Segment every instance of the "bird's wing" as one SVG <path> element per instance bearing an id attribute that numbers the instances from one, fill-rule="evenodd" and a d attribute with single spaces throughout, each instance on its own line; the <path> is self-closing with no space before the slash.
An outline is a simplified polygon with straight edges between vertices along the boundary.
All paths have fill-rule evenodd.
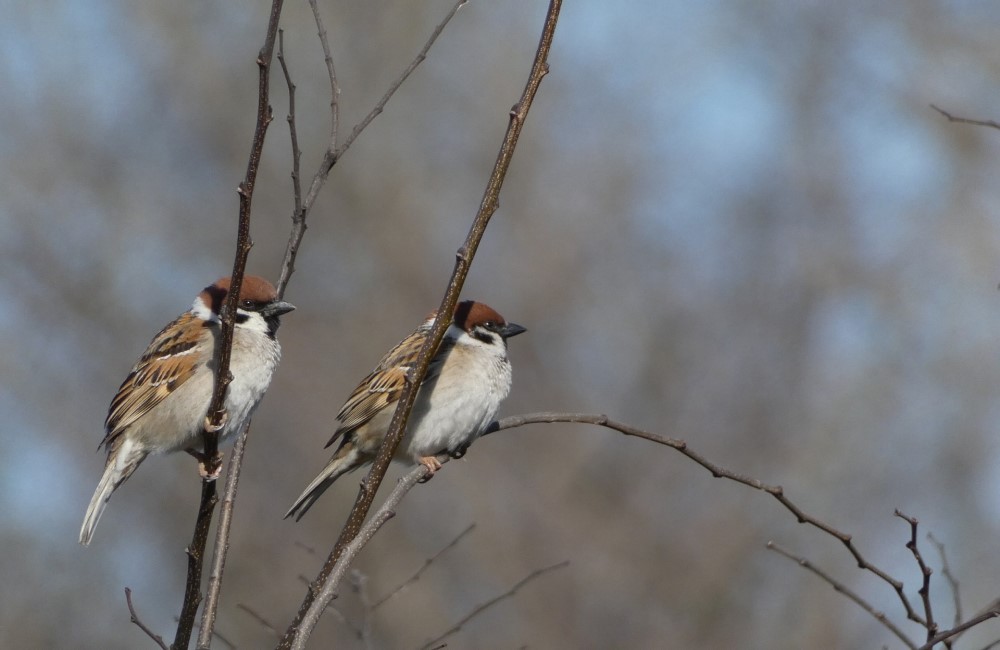
<path id="1" fill-rule="evenodd" d="M 198 348 L 210 334 L 209 329 L 211 325 L 189 312 L 187 312 L 159 331 L 121 385 L 111 404 L 105 424 L 106 435 L 101 445 L 108 445 L 128 427 L 148 412 L 191 377 L 202 363 L 198 358 Z"/>
<path id="2" fill-rule="evenodd" d="M 328 447 L 342 436 L 355 430 L 369 421 L 382 410 L 396 404 L 404 388 L 407 374 L 416 361 L 429 329 L 426 324 L 407 337 L 385 355 L 379 364 L 368 376 L 363 379 L 351 394 L 338 414 L 337 419 L 340 424 L 326 446 Z M 424 383 L 438 376 L 447 353 L 454 343 L 451 339 L 445 337 L 436 356 L 432 359 Z"/>

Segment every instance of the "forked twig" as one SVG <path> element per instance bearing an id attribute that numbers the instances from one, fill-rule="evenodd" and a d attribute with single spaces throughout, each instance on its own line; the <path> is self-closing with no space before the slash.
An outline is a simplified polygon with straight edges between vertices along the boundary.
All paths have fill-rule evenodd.
<path id="1" fill-rule="evenodd" d="M 896 509 L 893 514 L 909 523 L 912 534 L 905 547 L 910 550 L 914 557 L 922 574 L 922 584 L 918 592 L 921 597 L 924 607 L 926 623 L 927 639 L 933 638 L 938 630 L 938 626 L 934 619 L 930 596 L 930 579 L 933 572 L 926 564 L 919 550 L 917 542 L 918 526 L 919 522 L 916 518 L 910 517 Z"/>
<path id="2" fill-rule="evenodd" d="M 831 586 L 834 590 L 843 595 L 867 612 L 881 624 L 888 629 L 909 648 L 916 649 L 917 645 L 905 635 L 903 631 L 890 621 L 884 612 L 878 610 L 859 595 L 804 558 L 797 556 L 770 540 L 766 545 L 767 549 L 775 552 L 793 561 L 814 574 Z"/>
<path id="3" fill-rule="evenodd" d="M 127 606 L 130 614 L 130 619 L 132 623 L 136 625 L 154 642 L 163 650 L 168 650 L 168 647 L 162 637 L 156 634 L 142 622 L 134 607 L 131 596 L 132 591 L 129 587 L 125 587 L 125 593 Z"/>

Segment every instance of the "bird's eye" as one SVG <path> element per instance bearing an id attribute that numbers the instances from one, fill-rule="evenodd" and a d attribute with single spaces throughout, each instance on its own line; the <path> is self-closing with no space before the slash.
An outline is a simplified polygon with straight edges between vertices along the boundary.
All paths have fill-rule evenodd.
<path id="1" fill-rule="evenodd" d="M 254 306 L 254 301 L 249 299 L 244 299 L 241 303 L 241 307 L 245 309 L 252 309 Z"/>
<path id="2" fill-rule="evenodd" d="M 490 330 L 495 329 L 497 325 L 494 321 L 485 321 L 487 322 L 483 323 L 483 327 Z"/>

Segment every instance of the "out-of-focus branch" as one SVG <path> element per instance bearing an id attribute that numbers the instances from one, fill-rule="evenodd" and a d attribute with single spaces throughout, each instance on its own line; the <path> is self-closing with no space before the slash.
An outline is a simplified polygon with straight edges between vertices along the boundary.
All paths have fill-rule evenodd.
<path id="1" fill-rule="evenodd" d="M 294 263 L 306 229 L 306 219 L 320 191 L 325 184 L 331 170 L 360 134 L 383 110 L 392 96 L 426 57 L 430 49 L 457 11 L 468 0 L 460 0 L 438 25 L 416 57 L 390 87 L 369 113 L 354 127 L 346 140 L 339 145 L 339 97 L 340 93 L 326 32 L 315 0 L 310 2 L 327 66 L 331 89 L 331 132 L 327 148 L 300 206 L 297 204 L 292 216 L 293 227 L 287 244 L 277 288 L 279 296 L 283 296 L 285 288 L 294 270 Z"/>
<path id="2" fill-rule="evenodd" d="M 372 610 L 376 610 L 387 602 L 403 592 L 411 585 L 418 581 L 424 572 L 436 561 L 447 552 L 458 545 L 464 537 L 465 537 L 475 529 L 476 524 L 472 523 L 463 530 L 449 543 L 434 555 L 426 559 L 422 566 L 409 578 L 390 591 L 372 605 Z"/>
<path id="3" fill-rule="evenodd" d="M 210 648 L 221 591 L 222 578 L 227 557 L 232 520 L 242 460 L 244 455 L 249 427 L 249 422 L 237 439 L 230 456 L 216 537 L 213 553 L 212 565 L 197 644 L 198 650 L 206 650 Z"/>
<path id="4" fill-rule="evenodd" d="M 769 541 L 765 547 L 793 561 L 814 574 L 828 584 L 836 591 L 842 594 L 863 609 L 900 639 L 907 647 L 915 650 L 918 645 L 908 638 L 902 630 L 889 620 L 885 613 L 878 610 L 859 595 L 804 558 L 797 556 L 773 542 Z"/>
<path id="5" fill-rule="evenodd" d="M 980 120 L 956 116 L 933 104 L 930 104 L 930 107 L 942 115 L 950 122 L 957 123 L 961 123 L 979 126 L 984 126 L 997 129 L 1000 129 L 1000 123 L 992 120 Z"/>
<path id="6" fill-rule="evenodd" d="M 516 594 L 518 590 L 534 580 L 547 573 L 564 568 L 570 564 L 568 560 L 535 570 L 505 592 L 476 607 L 458 622 L 442 634 L 421 646 L 420 650 L 431 650 L 439 646 L 443 640 L 460 631 L 462 627 L 472 620 L 477 616 L 503 600 Z"/>
<path id="7" fill-rule="evenodd" d="M 344 548 L 338 562 L 331 566 L 331 572 L 314 593 L 312 584 L 309 593 L 314 596 L 298 621 L 288 647 L 294 650 L 304 650 L 311 634 L 327 606 L 336 595 L 340 582 L 346 574 L 352 560 L 383 525 L 395 515 L 395 508 L 402 499 L 426 474 L 427 467 L 420 465 L 400 479 L 395 488 L 383 504 L 369 520 L 363 528 Z M 284 638 L 289 639 L 290 629 Z"/>
<path id="8" fill-rule="evenodd" d="M 290 132 L 290 141 L 292 152 L 292 169 L 291 174 L 293 190 L 294 215 L 300 214 L 302 210 L 301 178 L 300 173 L 301 150 L 298 144 L 297 131 L 295 116 L 295 96 L 296 86 L 291 78 L 290 72 L 284 55 L 283 40 L 284 31 L 279 29 L 278 48 L 276 56 L 279 62 L 287 86 L 289 106 L 286 118 Z M 283 294 L 283 285 L 279 295 Z"/>
<path id="9" fill-rule="evenodd" d="M 928 532 L 927 537 L 937 550 L 941 561 L 941 572 L 948 583 L 952 595 L 954 612 L 952 626 L 956 626 L 962 621 L 962 609 L 959 582 L 951 571 L 947 558 L 945 545 L 937 540 L 932 533 Z"/>
<path id="10" fill-rule="evenodd" d="M 927 631 L 927 639 L 933 638 L 938 631 L 938 626 L 934 619 L 930 596 L 930 579 L 933 572 L 925 563 L 918 547 L 917 536 L 919 523 L 917 519 L 906 515 L 897 509 L 893 514 L 910 524 L 911 536 L 905 547 L 910 550 L 914 557 L 922 574 L 922 584 L 918 592 L 923 602 L 926 622 L 924 626 Z"/>
<path id="11" fill-rule="evenodd" d="M 602 414 L 560 413 L 536 413 L 528 415 L 508 417 L 492 424 L 487 433 L 533 423 L 585 423 L 612 429 L 629 436 L 638 437 L 671 447 L 703 467 L 716 478 L 725 478 L 769 494 L 794 515 L 799 523 L 808 524 L 826 533 L 841 542 L 853 556 L 859 568 L 869 571 L 893 587 L 909 618 L 925 626 L 925 621 L 913 608 L 903 589 L 903 583 L 868 561 L 854 544 L 852 536 L 838 530 L 829 524 L 806 513 L 786 497 L 781 486 L 767 484 L 757 479 L 734 472 L 712 462 L 690 448 L 685 441 L 662 436 L 615 421 Z"/>
<path id="12" fill-rule="evenodd" d="M 950 629 L 942 631 L 929 640 L 917 650 L 932 650 L 934 646 L 947 640 L 957 636 L 967 630 L 988 620 L 995 618 L 1000 617 L 1000 606 L 995 606 L 972 618 L 965 622 Z"/>
<path id="13" fill-rule="evenodd" d="M 204 461 L 206 474 L 213 475 L 218 471 L 221 462 L 218 452 L 218 436 L 227 415 L 224 408 L 225 396 L 232 377 L 229 369 L 236 311 L 247 259 L 252 243 L 250 237 L 250 217 L 252 200 L 266 132 L 272 117 L 269 102 L 269 80 L 271 64 L 283 0 L 273 0 L 264 43 L 257 57 L 259 74 L 257 119 L 245 177 L 238 187 L 240 208 L 236 251 L 230 286 L 221 314 L 221 339 L 216 360 L 215 388 L 206 419 L 204 435 Z M 205 480 L 202 485 L 202 496 L 192 541 L 188 549 L 188 569 L 184 600 L 172 650 L 183 650 L 188 647 L 201 597 L 200 589 L 203 559 L 214 506 L 217 500 L 215 481 Z M 202 633 L 210 640 L 216 613 L 206 611 Z M 233 457 L 231 461 L 230 475 L 233 479 L 238 478 L 240 459 Z M 215 544 L 217 552 L 228 543 L 228 536 Z M 221 587 L 222 569 L 220 565 L 217 577 L 217 589 Z"/>
<path id="14" fill-rule="evenodd" d="M 316 612 L 314 605 L 317 594 L 328 591 L 326 584 L 344 549 L 357 537 L 374 500 L 375 495 L 402 437 L 420 385 L 448 327 L 473 258 L 490 220 L 499 205 L 498 198 L 524 122 L 542 80 L 548 72 L 547 59 L 561 7 L 561 0 L 551 0 L 529 77 L 520 99 L 510 112 L 508 127 L 476 217 L 462 247 L 457 251 L 455 265 L 444 296 L 437 311 L 439 316 L 432 327 L 415 363 L 409 372 L 385 438 L 367 476 L 363 482 L 349 517 L 334 547 L 319 574 L 309 589 L 295 618 L 288 628 L 279 648 L 286 649 L 307 639 L 315 623 L 308 627 L 302 624 L 308 612 Z"/>
<path id="15" fill-rule="evenodd" d="M 130 619 L 132 623 L 136 625 L 155 643 L 163 650 L 168 650 L 168 647 L 162 637 L 153 633 L 151 629 L 143 623 L 134 608 L 131 596 L 131 589 L 126 586 L 125 593 L 127 606 L 130 614 Z"/>

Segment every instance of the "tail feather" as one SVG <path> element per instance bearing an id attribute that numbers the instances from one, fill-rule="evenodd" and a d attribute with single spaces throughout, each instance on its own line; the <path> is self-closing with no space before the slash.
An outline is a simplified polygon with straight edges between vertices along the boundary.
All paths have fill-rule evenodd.
<path id="1" fill-rule="evenodd" d="M 322 471 L 305 489 L 285 515 L 284 519 L 294 516 L 296 521 L 300 520 L 303 516 L 329 487 L 342 475 L 355 469 L 364 462 L 354 445 L 349 441 L 345 441 L 337 452 Z"/>
<path id="2" fill-rule="evenodd" d="M 79 539 L 80 544 L 88 546 L 92 539 L 94 531 L 112 494 L 120 485 L 126 481 L 145 458 L 147 454 L 130 454 L 125 465 L 119 464 L 118 458 L 123 449 L 113 449 L 109 454 L 104 472 L 87 509 L 80 532 Z"/>

